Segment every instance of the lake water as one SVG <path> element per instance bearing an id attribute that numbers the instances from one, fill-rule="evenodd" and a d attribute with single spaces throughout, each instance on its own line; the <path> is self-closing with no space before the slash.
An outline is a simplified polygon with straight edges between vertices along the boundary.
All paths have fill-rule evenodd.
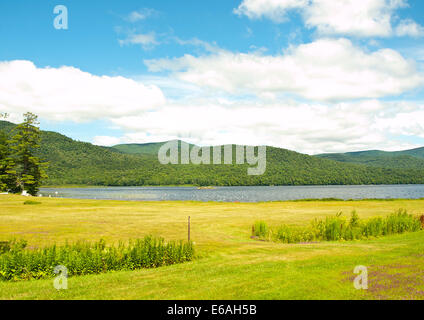
<path id="1" fill-rule="evenodd" d="M 375 186 L 370 186 L 263 186 L 241 187 L 218 187 L 212 190 L 202 189 L 199 190 L 195 187 L 110 187 L 88 188 L 40 188 L 40 195 L 64 198 L 89 199 L 134 200 L 140 201 L 177 200 L 209 201 L 226 202 L 251 202 L 274 201 L 309 199 L 315 199 L 334 198 L 347 200 L 352 199 L 415 199 L 424 198 L 424 185 L 381 185 Z"/>

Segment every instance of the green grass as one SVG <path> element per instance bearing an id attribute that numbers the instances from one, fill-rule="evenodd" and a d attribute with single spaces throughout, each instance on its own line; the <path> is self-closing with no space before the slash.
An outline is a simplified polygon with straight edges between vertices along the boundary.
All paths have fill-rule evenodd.
<path id="1" fill-rule="evenodd" d="M 38 206 L 23 206 L 24 197 L 4 195 L 0 197 L 0 242 L 14 237 L 27 240 L 30 247 L 40 247 L 55 243 L 80 240 L 95 241 L 103 237 L 110 244 L 151 234 L 170 240 L 185 240 L 187 235 L 187 217 L 191 216 L 191 236 L 200 257 L 191 262 L 152 269 L 112 272 L 103 274 L 70 277 L 68 281 L 69 290 L 58 291 L 54 289 L 52 279 L 11 282 L 0 282 L 0 299 L 404 299 L 423 299 L 424 279 L 422 272 L 424 268 L 424 231 L 398 235 L 393 235 L 372 240 L 292 244 L 259 241 L 250 239 L 253 222 L 263 220 L 271 225 L 306 226 L 313 218 L 324 219 L 342 211 L 347 214 L 355 210 L 360 218 L 385 217 L 401 207 L 416 215 L 424 213 L 424 200 L 368 201 L 327 201 L 252 203 L 146 202 L 103 201 L 42 198 Z M 353 288 L 354 267 L 360 265 L 368 266 L 370 277 L 368 291 L 359 291 Z"/>

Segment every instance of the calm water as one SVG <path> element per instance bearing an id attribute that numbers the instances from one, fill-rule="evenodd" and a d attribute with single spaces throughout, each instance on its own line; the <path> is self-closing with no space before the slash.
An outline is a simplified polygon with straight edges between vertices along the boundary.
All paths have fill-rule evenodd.
<path id="1" fill-rule="evenodd" d="M 336 198 L 345 200 L 354 199 L 388 199 L 392 198 L 413 199 L 424 198 L 424 185 L 381 185 L 377 186 L 269 186 L 261 187 L 257 186 L 249 187 L 218 187 L 212 190 L 200 190 L 195 187 L 125 187 L 71 188 L 62 189 L 58 188 L 41 188 L 40 193 L 44 196 L 48 196 L 66 198 L 89 199 L 137 200 L 183 200 L 206 201 L 232 202 L 236 201 L 243 202 L 277 201 L 286 200 L 311 199 Z"/>

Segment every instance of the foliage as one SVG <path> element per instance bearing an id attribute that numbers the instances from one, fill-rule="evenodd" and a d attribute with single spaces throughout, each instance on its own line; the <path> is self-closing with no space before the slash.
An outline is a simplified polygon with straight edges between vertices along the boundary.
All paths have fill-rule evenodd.
<path id="1" fill-rule="evenodd" d="M 10 142 L 10 147 L 13 152 L 13 155 L 15 159 L 15 164 L 18 186 L 25 190 L 34 197 L 37 193 L 42 180 L 47 178 L 44 168 L 45 166 L 36 155 L 36 150 L 40 147 L 39 143 L 41 138 L 37 120 L 37 116 L 31 113 L 26 113 L 24 116 L 24 122 L 15 127 L 12 132 L 12 138 Z"/>
<path id="2" fill-rule="evenodd" d="M 400 234 L 408 232 L 416 232 L 423 228 L 420 219 L 412 215 L 408 214 L 406 210 L 401 209 L 394 213 L 384 218 L 380 217 L 372 218 L 366 221 L 361 221 L 354 210 L 348 223 L 340 211 L 336 216 L 328 217 L 323 220 L 316 219 L 311 222 L 310 226 L 304 227 L 296 227 L 284 225 L 279 226 L 275 229 L 268 228 L 264 222 L 259 222 L 264 225 L 263 229 L 267 231 L 259 235 L 262 239 L 269 239 L 285 243 L 293 243 L 319 241 L 359 240 L 395 234 Z"/>
<path id="3" fill-rule="evenodd" d="M 17 180 L 15 167 L 15 163 L 12 157 L 11 153 L 11 149 L 9 144 L 7 135 L 2 131 L 0 131 L 0 191 L 5 191 L 10 190 L 14 191 L 17 190 Z"/>
<path id="4" fill-rule="evenodd" d="M 292 227 L 287 226 L 283 225 L 278 227 L 276 232 L 273 236 L 273 238 L 284 243 L 291 243 L 310 242 L 314 241 L 316 237 L 314 230 L 310 228 Z"/>
<path id="5" fill-rule="evenodd" d="M 159 151 L 160 147 L 165 143 L 147 143 L 143 144 L 121 144 L 113 146 L 112 148 L 126 154 L 146 154 L 157 155 Z"/>
<path id="6" fill-rule="evenodd" d="M 15 252 L 23 250 L 27 245 L 27 241 L 20 239 L 22 240 L 18 240 L 14 239 L 10 241 L 4 241 L 0 242 L 0 254 L 2 254 L 8 252 Z"/>
<path id="7" fill-rule="evenodd" d="M 154 238 L 147 235 L 144 239 L 130 240 L 128 244 L 121 242 L 116 246 L 107 246 L 104 240 L 92 243 L 82 241 L 72 244 L 67 243 L 63 246 L 53 245 L 45 248 L 33 249 L 25 249 L 27 242 L 19 241 L 11 241 L 8 247 L 6 247 L 0 255 L 0 280 L 22 280 L 54 277 L 54 268 L 59 265 L 65 266 L 68 270 L 68 276 L 92 274 L 120 270 L 133 270 L 143 268 L 154 268 L 193 260 L 194 254 L 194 248 L 192 242 L 166 242 L 161 238 Z"/>
<path id="8" fill-rule="evenodd" d="M 325 159 L 329 159 L 341 162 L 348 163 L 363 164 L 371 166 L 389 168 L 412 168 L 424 170 L 424 148 L 420 148 L 416 149 L 392 152 L 376 151 L 371 151 L 353 152 L 345 153 L 323 154 L 316 156 Z"/>
<path id="9" fill-rule="evenodd" d="M 27 200 L 22 204 L 27 205 L 37 205 L 42 203 L 40 202 L 31 200 Z"/>
<path id="10" fill-rule="evenodd" d="M 256 222 L 253 228 L 254 233 L 253 236 L 261 237 L 265 237 L 268 233 L 268 228 L 265 222 L 261 221 L 257 221 L 259 222 Z"/>
<path id="11" fill-rule="evenodd" d="M 279 185 L 352 185 L 375 184 L 424 184 L 424 176 L 421 169 L 413 168 L 385 168 L 356 164 L 344 163 L 302 154 L 284 149 L 267 147 L 267 168 L 265 174 L 261 176 L 251 176 L 247 175 L 248 164 L 235 165 L 235 156 L 233 156 L 234 163 L 227 165 L 160 165 L 155 152 L 160 144 L 133 145 L 132 147 L 119 146 L 119 150 L 112 148 L 96 146 L 88 143 L 73 140 L 63 135 L 53 132 L 41 131 L 41 144 L 36 153 L 37 157 L 47 160 L 49 164 L 47 171 L 49 185 L 86 185 L 109 186 L 184 185 L 215 186 L 245 186 L 256 185 L 260 186 Z M 14 125 L 8 122 L 0 121 L 0 129 L 11 132 Z M 121 151 L 125 150 L 135 154 L 126 154 Z"/>

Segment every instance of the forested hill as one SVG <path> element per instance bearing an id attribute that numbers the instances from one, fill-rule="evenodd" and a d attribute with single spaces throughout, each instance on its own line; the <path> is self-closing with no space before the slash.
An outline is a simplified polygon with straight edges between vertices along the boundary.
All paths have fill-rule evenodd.
<path id="1" fill-rule="evenodd" d="M 135 186 L 140 185 L 182 185 L 186 184 L 227 186 L 234 185 L 316 185 L 339 184 L 375 184 L 424 183 L 424 175 L 422 169 L 401 169 L 381 168 L 363 165 L 345 163 L 306 155 L 283 149 L 267 147 L 267 170 L 263 176 L 247 176 L 248 165 L 162 165 L 158 162 L 156 152 L 137 154 L 128 154 L 113 148 L 102 147 L 83 142 L 78 142 L 56 132 L 42 131 L 42 139 L 39 156 L 49 162 L 49 167 L 47 171 L 49 179 L 46 183 L 50 185 L 78 184 L 85 185 Z M 0 130 L 10 131 L 14 125 L 5 121 L 0 121 Z"/>
<path id="2" fill-rule="evenodd" d="M 158 142 L 154 143 L 134 144 L 120 144 L 110 147 L 120 152 L 128 154 L 150 155 L 157 155 L 161 146 L 165 144 L 167 142 Z M 189 144 L 189 148 L 191 149 L 194 145 L 193 144 Z"/>
<path id="3" fill-rule="evenodd" d="M 375 150 L 369 151 L 355 152 L 343 153 L 325 154 L 317 155 L 317 157 L 348 163 L 363 164 L 373 166 L 389 168 L 408 168 L 424 169 L 424 148 L 415 149 L 402 151 L 388 152 Z"/>
<path id="4" fill-rule="evenodd" d="M 132 154 L 148 154 L 152 155 L 157 154 L 160 148 L 165 142 L 158 142 L 160 143 L 156 143 L 134 144 L 121 144 L 113 146 L 112 148 L 117 150 L 123 153 Z"/>

